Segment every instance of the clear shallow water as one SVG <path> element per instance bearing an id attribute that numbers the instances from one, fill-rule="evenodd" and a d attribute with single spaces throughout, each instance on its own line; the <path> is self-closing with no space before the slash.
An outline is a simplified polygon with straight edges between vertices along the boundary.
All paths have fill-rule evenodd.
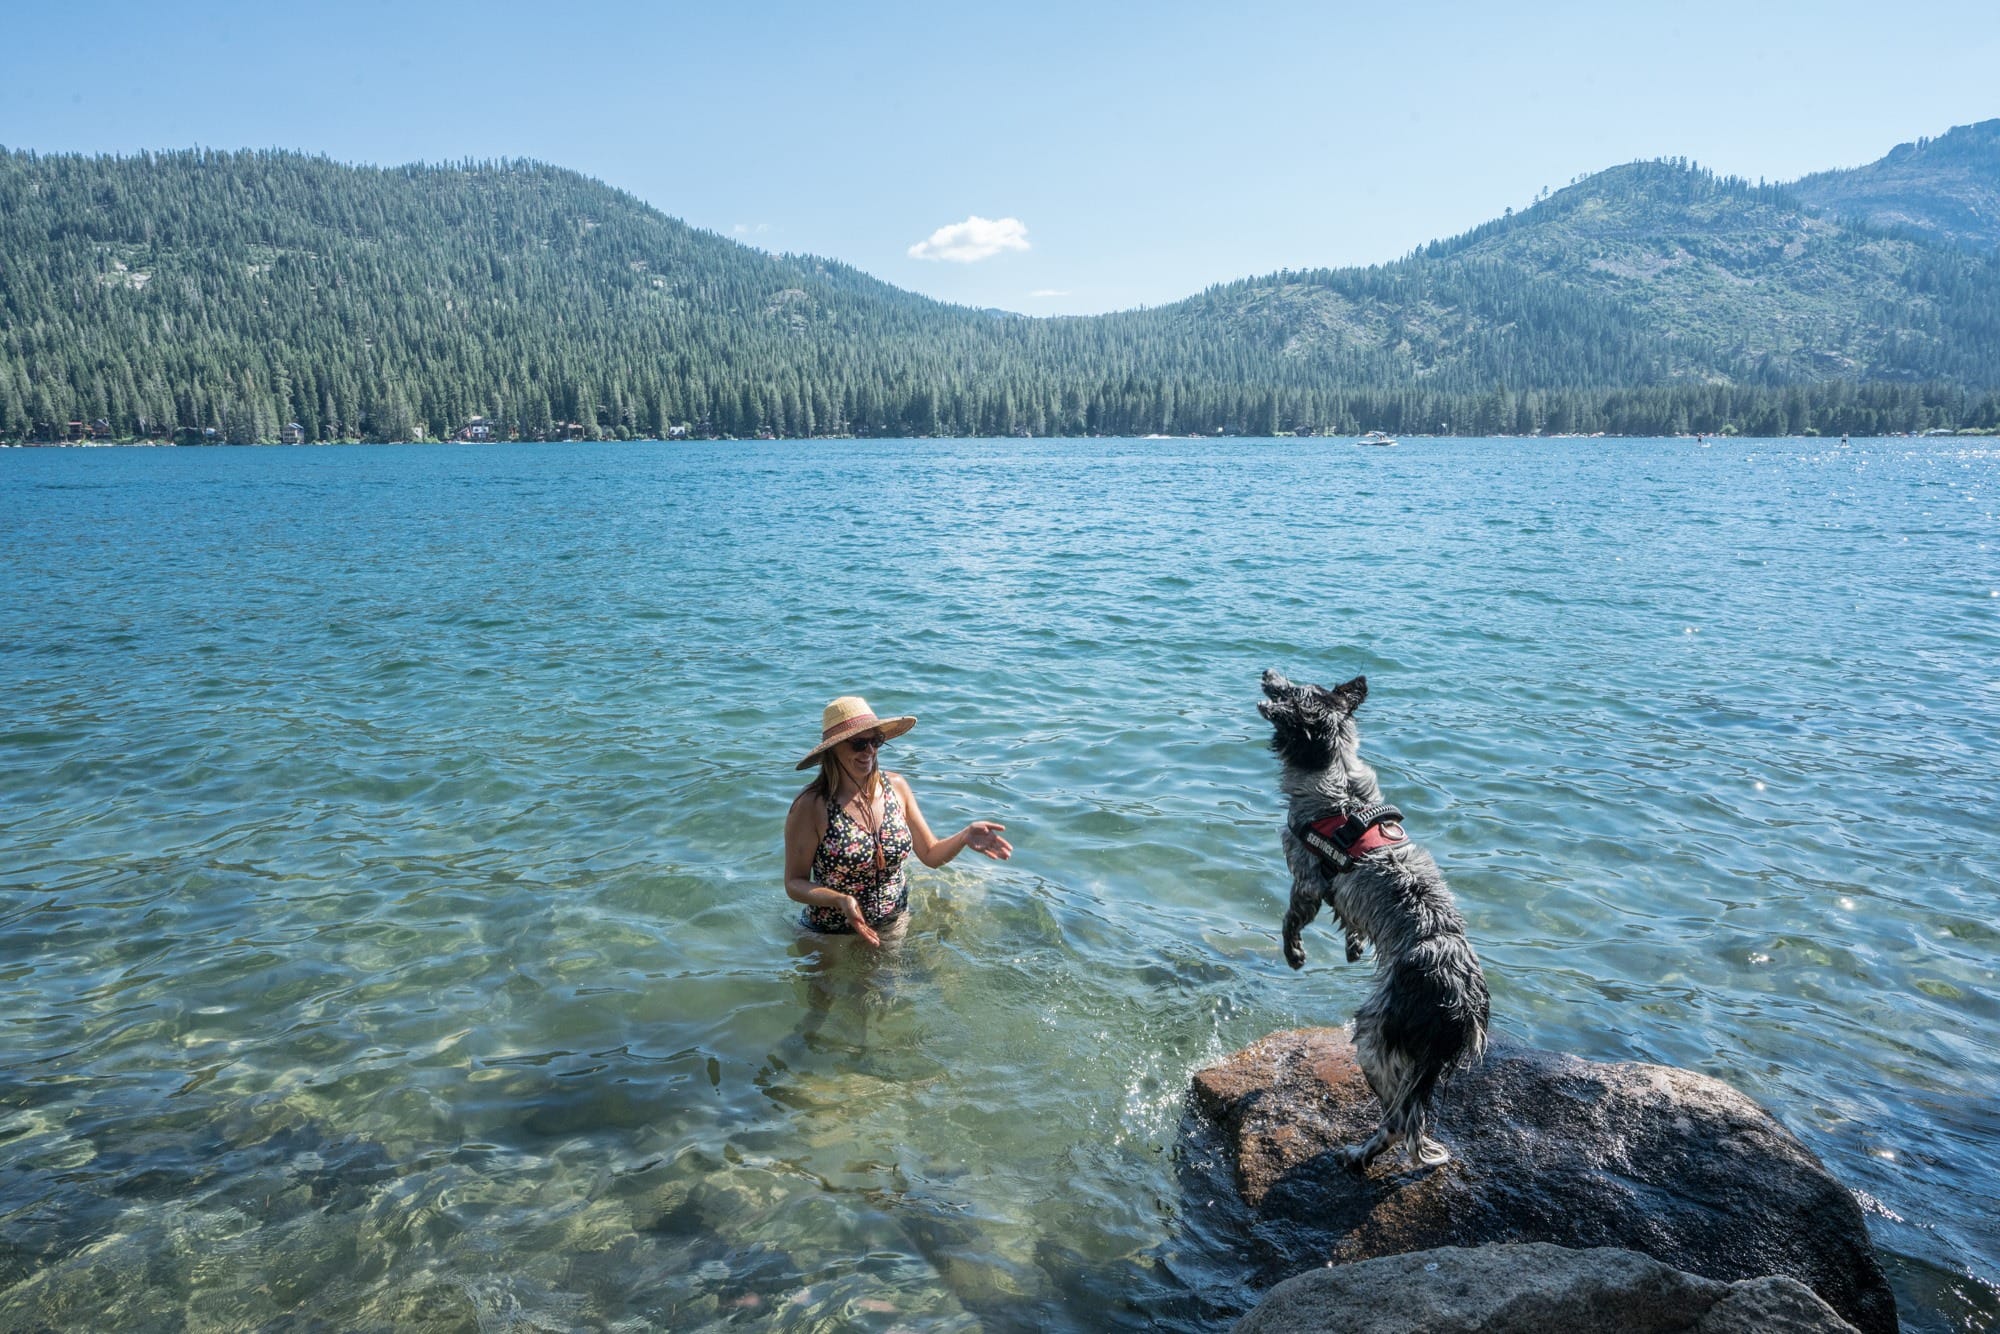
<path id="1" fill-rule="evenodd" d="M 1711 1072 L 1763 1101 L 1863 1197 L 1910 1329 L 1982 1329 L 2000 1314 L 2000 984 L 2000 819 L 2000 451 L 1990 442 L 1412 441 L 1392 452 L 1322 441 L 1097 441 L 4 452 L 0 476 L 0 1327 L 703 1328 L 1203 1326 L 1252 1300 L 1175 1169 L 1188 1073 L 1276 1027 L 1344 1021 L 1366 981 L 1318 931 L 1305 974 L 1282 966 L 1275 771 L 1253 704 L 1265 665 L 1314 680 L 1367 672 L 1366 751 L 1467 909 L 1507 1039 Z M 982 815 L 1007 823 L 1017 857 L 917 873 L 909 933 L 883 953 L 801 937 L 779 885 L 779 825 L 825 698 L 854 690 L 923 721 L 888 751 L 941 831 Z"/>

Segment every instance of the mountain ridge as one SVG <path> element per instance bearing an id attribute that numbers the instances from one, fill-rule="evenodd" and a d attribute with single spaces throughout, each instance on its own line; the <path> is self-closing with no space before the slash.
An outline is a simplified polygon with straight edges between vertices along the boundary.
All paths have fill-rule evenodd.
<path id="1" fill-rule="evenodd" d="M 252 440 L 376 438 L 449 435 L 476 417 L 521 436 L 1182 433 L 1388 430 L 1865 430 L 2000 425 L 2000 262 L 1973 249 L 1842 217 L 1780 187 L 1752 186 L 1675 162 L 1630 163 L 1584 178 L 1528 208 L 1379 266 L 1287 272 L 1218 285 L 1175 304 L 1096 317 L 1006 317 L 909 293 L 835 260 L 765 253 L 694 228 L 579 172 L 525 160 L 366 169 L 303 153 L 185 150 L 111 158 L 0 153 L 0 440 L 88 433 Z"/>
<path id="2" fill-rule="evenodd" d="M 1909 231 L 1986 254 L 2000 249 L 2000 117 L 1950 129 L 1941 136 L 1900 144 L 1879 160 L 1859 167 L 1814 173 L 1791 183 L 1789 188 L 1806 202 L 1889 229 Z"/>

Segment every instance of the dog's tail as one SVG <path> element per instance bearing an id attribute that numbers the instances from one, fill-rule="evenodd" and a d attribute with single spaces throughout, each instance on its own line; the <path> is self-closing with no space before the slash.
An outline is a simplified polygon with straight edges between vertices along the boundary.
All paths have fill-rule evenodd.
<path id="1" fill-rule="evenodd" d="M 1394 1136 L 1422 1137 L 1429 1119 L 1430 1102 L 1440 1082 L 1455 1068 L 1476 1062 L 1485 1052 L 1491 1003 L 1476 955 L 1462 936 L 1444 936 L 1425 941 L 1393 965 L 1393 975 L 1383 993 L 1388 1001 L 1381 1018 L 1381 1042 L 1386 1051 L 1400 1057 L 1398 1075 L 1384 1100 L 1384 1124 Z"/>

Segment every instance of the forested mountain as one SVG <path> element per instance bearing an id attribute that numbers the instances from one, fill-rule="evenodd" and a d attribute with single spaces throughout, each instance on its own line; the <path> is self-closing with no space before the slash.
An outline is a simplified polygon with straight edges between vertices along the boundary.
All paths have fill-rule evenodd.
<path id="1" fill-rule="evenodd" d="M 1787 187 L 1805 202 L 1886 228 L 1902 228 L 1988 254 L 2000 249 L 2000 118 L 1954 128 L 1941 136 L 1900 145 L 1876 162 L 1859 168 L 1815 173 Z"/>
<path id="2" fill-rule="evenodd" d="M 1381 359 L 1367 371 L 1367 383 L 1432 383 L 1462 393 L 1493 385 L 1529 390 L 1629 387 L 1799 387 L 1786 401 L 1834 404 L 1869 386 L 1926 384 L 1989 391 L 2000 384 L 2000 263 L 1811 210 L 1783 190 L 1725 180 L 1679 163 L 1640 163 L 1609 170 L 1456 239 L 1429 245 L 1404 261 L 1367 269 L 1286 274 L 1228 285 L 1172 310 L 1239 338 L 1263 341 L 1281 356 L 1312 358 L 1370 349 Z"/>
<path id="3" fill-rule="evenodd" d="M 835 262 L 764 254 L 682 225 L 626 195 L 567 171 L 524 161 L 374 170 L 291 153 L 180 152 L 100 159 L 0 151 L 0 438 L 161 437 L 306 440 L 448 436 L 483 416 L 500 436 L 955 434 L 1339 431 L 1875 431 L 2000 424 L 2000 260 L 1816 213 L 1786 191 L 1718 179 L 1680 163 L 1633 164 L 1591 177 L 1525 210 L 1387 265 L 1247 279 L 1163 308 L 1087 318 L 1003 318 L 910 295 Z"/>

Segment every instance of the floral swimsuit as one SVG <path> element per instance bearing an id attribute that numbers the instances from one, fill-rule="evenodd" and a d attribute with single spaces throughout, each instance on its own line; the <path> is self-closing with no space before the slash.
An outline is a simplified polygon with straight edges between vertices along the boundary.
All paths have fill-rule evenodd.
<path id="1" fill-rule="evenodd" d="M 833 809 L 811 866 L 811 882 L 855 897 L 871 928 L 889 922 L 908 909 L 908 885 L 901 866 L 914 849 L 912 836 L 893 786 L 886 782 L 879 840 L 885 866 L 876 865 L 877 836 L 842 809 Z M 802 915 L 805 927 L 829 933 L 851 933 L 853 929 L 843 909 L 807 905 Z"/>

